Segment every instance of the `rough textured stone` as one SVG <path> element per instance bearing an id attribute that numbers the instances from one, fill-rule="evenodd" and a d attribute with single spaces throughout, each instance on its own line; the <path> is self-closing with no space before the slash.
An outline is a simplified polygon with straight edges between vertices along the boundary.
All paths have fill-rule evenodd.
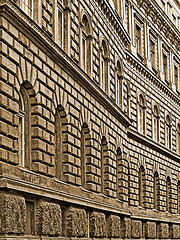
<path id="1" fill-rule="evenodd" d="M 64 235 L 70 237 L 87 237 L 87 231 L 88 227 L 87 226 L 87 218 L 86 211 L 83 209 L 77 209 L 73 207 L 69 207 L 65 212 L 63 217 L 64 219 Z"/>
<path id="2" fill-rule="evenodd" d="M 180 239 L 180 226 L 177 224 L 172 224 L 172 226 L 170 228 L 170 234 L 172 239 Z"/>
<path id="3" fill-rule="evenodd" d="M 160 223 L 158 227 L 159 235 L 160 240 L 162 237 L 162 239 L 166 239 L 169 238 L 169 227 L 168 223 Z"/>
<path id="4" fill-rule="evenodd" d="M 138 220 L 132 220 L 131 236 L 131 237 L 136 239 L 137 238 L 141 238 L 142 236 L 142 222 Z"/>
<path id="5" fill-rule="evenodd" d="M 148 239 L 155 239 L 156 237 L 156 223 L 154 222 L 147 222 L 145 225 L 145 237 Z"/>
<path id="6" fill-rule="evenodd" d="M 105 214 L 98 212 L 92 212 L 90 215 L 89 225 L 90 231 L 90 237 L 96 237 L 100 238 L 102 237 L 106 237 L 106 221 Z"/>
<path id="7" fill-rule="evenodd" d="M 116 238 L 120 237 L 120 225 L 121 223 L 120 218 L 119 216 L 111 215 L 110 215 L 107 221 L 107 227 L 108 237 L 111 238 Z"/>
<path id="8" fill-rule="evenodd" d="M 23 197 L 19 196 L 15 196 L 8 194 L 1 194 L 0 197 L 0 223 L 1 221 L 0 228 L 0 233 L 15 233 L 17 234 L 24 233 L 25 229 L 26 213 L 25 200 Z"/>
<path id="9" fill-rule="evenodd" d="M 37 223 L 37 233 L 40 235 L 47 235 L 56 236 L 61 235 L 62 231 L 62 214 L 61 209 L 59 205 L 55 203 L 52 203 L 40 200 L 37 204 L 37 211 L 36 215 Z"/>
<path id="10" fill-rule="evenodd" d="M 127 239 L 131 238 L 131 219 L 126 217 L 124 217 L 122 221 L 122 226 L 121 224 L 122 232 L 122 236 L 123 238 L 127 238 Z"/>

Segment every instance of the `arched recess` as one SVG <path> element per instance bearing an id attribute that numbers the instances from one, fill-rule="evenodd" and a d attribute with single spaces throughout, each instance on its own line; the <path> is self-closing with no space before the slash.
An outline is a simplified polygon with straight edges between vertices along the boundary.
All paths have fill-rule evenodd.
<path id="1" fill-rule="evenodd" d="M 87 188 L 87 175 L 88 171 L 87 169 L 88 161 L 87 163 L 88 157 L 89 155 L 90 157 L 90 139 L 91 139 L 90 135 L 90 131 L 88 125 L 85 123 L 84 122 L 81 128 L 81 185 L 85 188 Z"/>
<path id="2" fill-rule="evenodd" d="M 145 135 L 146 133 L 146 103 L 144 94 L 140 93 L 138 97 L 137 106 L 138 110 L 137 108 L 138 112 L 137 113 L 137 118 L 138 130 L 141 134 Z"/>
<path id="3" fill-rule="evenodd" d="M 109 54 L 110 56 L 109 51 L 107 40 L 104 38 L 103 38 L 100 43 L 100 86 L 104 92 L 108 95 L 109 95 L 109 63 L 110 61 Z"/>
<path id="4" fill-rule="evenodd" d="M 81 14 L 81 22 L 80 27 L 81 25 L 80 32 L 80 64 L 83 70 L 91 77 L 92 75 L 92 29 L 90 16 L 84 11 L 82 11 Z"/>
<path id="5" fill-rule="evenodd" d="M 54 123 L 55 129 L 55 170 L 56 168 L 55 173 L 57 178 L 61 180 L 65 180 L 63 178 L 63 171 L 64 159 L 64 155 L 63 150 L 65 147 L 67 136 L 66 129 L 65 129 L 67 122 L 66 114 L 63 107 L 60 105 L 56 108 L 55 115 L 55 119 Z"/>
<path id="6" fill-rule="evenodd" d="M 115 84 L 115 97 L 117 105 L 122 109 L 123 101 L 123 71 L 122 62 L 119 58 L 116 63 Z"/>
<path id="7" fill-rule="evenodd" d="M 152 136 L 154 141 L 159 142 L 160 128 L 160 115 L 159 106 L 156 104 L 154 104 L 152 111 Z"/>
<path id="8" fill-rule="evenodd" d="M 153 177 L 153 208 L 157 210 L 159 210 L 160 202 L 160 186 L 159 175 L 157 171 L 155 171 Z"/>
<path id="9" fill-rule="evenodd" d="M 138 196 L 139 202 L 139 206 L 144 207 L 144 202 L 145 198 L 144 200 L 145 194 L 144 196 L 145 190 L 145 171 L 144 166 L 141 165 L 139 169 L 138 178 L 138 189 L 139 193 Z"/>
<path id="10" fill-rule="evenodd" d="M 105 168 L 106 160 L 108 157 L 108 148 L 107 141 L 105 136 L 103 136 L 101 140 L 101 191 L 104 195 L 105 193 Z"/>
<path id="11" fill-rule="evenodd" d="M 25 167 L 29 169 L 32 169 L 32 156 L 33 152 L 32 151 L 33 147 L 32 136 L 33 110 L 33 105 L 34 107 L 37 103 L 35 96 L 35 92 L 30 82 L 26 81 L 25 81 L 20 85 L 19 94 L 19 102 L 18 100 L 19 106 L 19 112 L 18 116 L 19 120 L 18 128 L 19 132 L 19 141 L 18 139 L 19 145 L 19 165 L 23 167 Z"/>
<path id="12" fill-rule="evenodd" d="M 118 147 L 117 150 L 117 195 L 118 199 L 121 199 L 121 201 L 123 196 L 122 181 L 122 153 L 120 147 Z"/>
<path id="13" fill-rule="evenodd" d="M 172 212 L 172 193 L 171 182 L 171 178 L 168 176 L 167 175 L 166 182 L 166 211 L 168 212 Z"/>
<path id="14" fill-rule="evenodd" d="M 179 213 L 180 215 L 180 180 L 178 180 L 177 185 L 177 213 Z"/>
<path id="15" fill-rule="evenodd" d="M 171 115 L 169 114 L 166 115 L 165 124 L 165 144 L 167 148 L 171 149 L 172 143 L 171 135 L 172 135 L 171 131 L 172 123 Z"/>
<path id="16" fill-rule="evenodd" d="M 177 145 L 176 149 L 178 155 L 179 154 L 180 156 L 180 122 L 178 122 L 176 130 L 176 147 Z"/>

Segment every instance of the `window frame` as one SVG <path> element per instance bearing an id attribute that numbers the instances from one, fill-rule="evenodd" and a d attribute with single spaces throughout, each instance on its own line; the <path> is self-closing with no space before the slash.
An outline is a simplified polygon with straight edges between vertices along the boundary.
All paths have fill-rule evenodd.
<path id="1" fill-rule="evenodd" d="M 58 27 L 57 36 L 57 42 L 59 46 L 63 49 L 64 49 L 64 7 L 62 6 L 58 3 L 57 8 L 57 19 L 58 17 L 57 24 L 57 29 Z M 61 24 L 59 24 L 59 13 L 61 13 Z M 61 39 L 59 36 L 59 27 L 61 30 Z"/>

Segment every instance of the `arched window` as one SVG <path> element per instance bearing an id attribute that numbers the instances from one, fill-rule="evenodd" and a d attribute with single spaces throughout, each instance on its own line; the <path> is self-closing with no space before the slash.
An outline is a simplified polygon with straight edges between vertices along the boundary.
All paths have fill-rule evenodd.
<path id="1" fill-rule="evenodd" d="M 145 117 L 146 111 L 145 102 L 144 98 L 142 94 L 140 94 L 139 97 L 139 106 L 138 111 L 139 109 L 138 124 L 138 129 L 141 134 L 145 134 L 146 126 L 146 121 Z"/>
<path id="2" fill-rule="evenodd" d="M 101 192 L 104 193 L 105 193 L 105 161 L 107 157 L 107 150 L 108 150 L 106 138 L 103 135 L 101 142 Z"/>
<path id="3" fill-rule="evenodd" d="M 123 92 L 122 87 L 122 69 L 119 59 L 117 62 L 116 80 L 115 87 L 115 97 L 117 105 L 122 108 L 122 90 Z"/>
<path id="4" fill-rule="evenodd" d="M 22 167 L 31 168 L 31 109 L 30 98 L 28 92 L 28 91 L 25 87 L 25 85 L 21 85 L 20 89 L 19 106 L 19 124 L 18 128 L 19 132 L 19 163 Z"/>
<path id="5" fill-rule="evenodd" d="M 82 186 L 86 188 L 86 184 L 87 180 L 86 175 L 87 172 L 86 167 L 87 163 L 88 149 L 90 142 L 89 144 L 90 136 L 90 135 L 88 127 L 86 123 L 85 122 L 82 126 L 81 133 L 81 182 Z"/>
<path id="6" fill-rule="evenodd" d="M 165 129 L 165 143 L 167 148 L 171 149 L 171 120 L 169 115 L 166 116 L 166 120 L 165 124 L 166 122 Z"/>
<path id="7" fill-rule="evenodd" d="M 81 59 L 81 66 L 86 73 L 91 77 L 91 71 L 92 67 L 91 66 L 92 62 L 91 55 L 92 55 L 91 51 L 92 46 L 91 48 L 92 43 L 91 30 L 90 24 L 86 15 L 84 14 L 82 18 L 81 27 L 81 55 L 80 53 Z"/>
<path id="8" fill-rule="evenodd" d="M 153 186 L 153 205 L 154 209 L 159 209 L 159 193 L 160 189 L 159 180 L 159 176 L 157 172 L 154 173 Z"/>
<path id="9" fill-rule="evenodd" d="M 158 108 L 155 104 L 154 106 L 153 111 L 152 122 L 153 120 L 152 125 L 153 125 L 152 128 L 152 132 L 153 140 L 157 142 L 159 142 L 159 115 Z"/>
<path id="10" fill-rule="evenodd" d="M 60 180 L 62 177 L 62 123 L 60 113 L 57 109 L 55 115 L 55 156 L 56 172 L 56 178 L 57 176 Z"/>
<path id="11" fill-rule="evenodd" d="M 143 206 L 142 207 L 144 206 L 144 193 L 145 177 L 145 170 L 143 166 L 141 166 L 139 170 L 139 182 L 138 186 L 139 194 L 139 206 Z"/>
<path id="12" fill-rule="evenodd" d="M 19 135 L 19 141 L 18 139 L 19 143 L 19 165 L 23 167 L 25 166 L 25 157 L 24 159 L 25 151 L 25 126 L 24 128 L 25 122 L 24 123 L 25 116 L 24 101 L 21 93 L 19 93 L 19 115 L 18 113 L 19 121 L 18 129 Z"/>
<path id="13" fill-rule="evenodd" d="M 109 65 L 108 50 L 107 45 L 105 41 L 106 40 L 102 40 L 101 47 L 100 65 L 100 80 L 101 84 L 100 85 L 103 91 L 104 91 L 108 94 L 109 92 L 109 88 L 108 90 L 109 85 L 108 80 L 109 82 L 108 78 L 109 72 Z"/>
<path id="14" fill-rule="evenodd" d="M 177 154 L 180 154 L 180 123 L 178 123 L 177 128 L 177 135 L 176 142 L 177 140 L 176 146 L 177 144 Z"/>
<path id="15" fill-rule="evenodd" d="M 166 180 L 166 211 L 171 212 L 171 181 L 169 175 Z"/>
<path id="16" fill-rule="evenodd" d="M 62 106 L 59 105 L 56 110 L 55 115 L 55 119 L 54 123 L 55 129 L 55 163 L 56 173 L 56 177 L 61 180 L 65 180 L 63 178 L 63 163 L 64 159 L 63 150 L 64 144 L 65 134 L 63 129 L 66 124 L 66 115 Z"/>
<path id="17" fill-rule="evenodd" d="M 117 172 L 116 176 L 117 175 L 116 179 L 117 183 L 117 196 L 120 200 L 121 198 L 122 200 L 123 192 L 121 185 L 122 177 L 122 172 L 121 167 L 122 169 L 122 162 L 121 164 L 122 160 L 122 155 L 121 150 L 118 146 L 117 153 L 117 164 L 116 162 L 117 166 Z"/>
<path id="18" fill-rule="evenodd" d="M 58 3 L 57 12 L 57 16 L 58 14 L 57 19 L 58 19 L 57 24 L 58 31 L 57 32 L 57 41 L 58 45 L 62 48 L 64 47 L 64 6 L 59 4 Z"/>
<path id="19" fill-rule="evenodd" d="M 180 181 L 178 181 L 177 186 L 177 213 L 179 213 L 180 215 Z"/>

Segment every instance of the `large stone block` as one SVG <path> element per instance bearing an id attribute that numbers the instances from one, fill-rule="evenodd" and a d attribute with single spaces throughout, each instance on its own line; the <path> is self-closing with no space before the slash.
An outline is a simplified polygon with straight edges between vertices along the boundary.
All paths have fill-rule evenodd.
<path id="1" fill-rule="evenodd" d="M 0 233 L 13 233 L 17 234 L 24 233 L 25 230 L 26 214 L 25 200 L 24 198 L 20 196 L 16 196 L 8 194 L 1 194 L 0 197 L 0 223 L 1 221 L 0 228 Z"/>
<path id="2" fill-rule="evenodd" d="M 126 217 L 124 217 L 122 221 L 121 227 L 122 229 L 122 235 L 121 233 L 123 239 L 124 238 L 130 239 L 131 237 L 131 219 Z"/>
<path id="3" fill-rule="evenodd" d="M 120 236 L 120 225 L 121 223 L 120 218 L 119 216 L 111 215 L 110 215 L 107 220 L 107 225 L 108 237 L 111 238 L 119 238 Z"/>
<path id="4" fill-rule="evenodd" d="M 131 235 L 132 238 L 137 239 L 142 237 L 142 222 L 139 220 L 132 220 Z"/>
<path id="5" fill-rule="evenodd" d="M 87 237 L 88 228 L 87 219 L 87 215 L 85 210 L 84 209 L 80 209 L 72 207 L 69 207 L 65 212 L 63 217 L 64 221 L 64 235 L 68 237 Z"/>
<path id="6" fill-rule="evenodd" d="M 147 222 L 145 225 L 145 237 L 148 239 L 155 239 L 156 237 L 156 223 L 154 222 Z"/>
<path id="7" fill-rule="evenodd" d="M 106 237 L 106 221 L 105 214 L 98 212 L 92 212 L 90 215 L 89 223 L 90 233 L 90 237 L 98 237 L 96 238 Z"/>
<path id="8" fill-rule="evenodd" d="M 39 235 L 43 235 L 58 236 L 62 234 L 62 213 L 59 204 L 47 202 L 42 200 L 39 200 L 37 204 L 36 218 L 37 228 L 37 232 Z"/>
<path id="9" fill-rule="evenodd" d="M 169 227 L 168 223 L 160 223 L 158 227 L 159 238 L 162 239 L 160 238 L 165 239 L 169 238 Z"/>
<path id="10" fill-rule="evenodd" d="M 170 234 L 172 239 L 180 239 L 180 226 L 177 224 L 172 224 L 172 226 L 170 228 Z"/>

